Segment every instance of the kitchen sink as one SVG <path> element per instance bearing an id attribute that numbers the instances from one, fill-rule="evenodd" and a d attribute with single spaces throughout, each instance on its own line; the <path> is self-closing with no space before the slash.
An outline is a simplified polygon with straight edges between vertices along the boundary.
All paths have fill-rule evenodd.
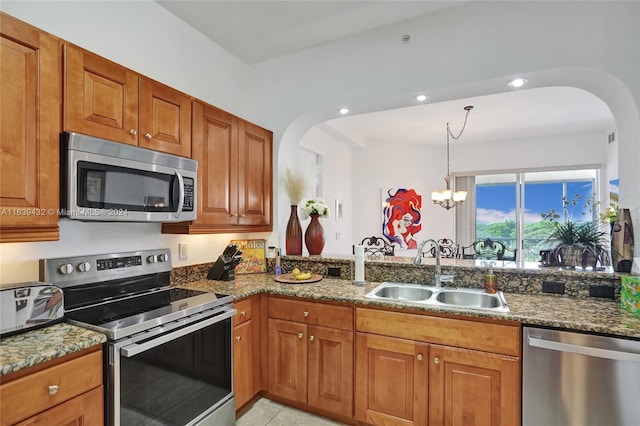
<path id="1" fill-rule="evenodd" d="M 453 290 L 444 290 L 438 293 L 436 297 L 437 301 L 444 304 L 473 308 L 486 309 L 492 309 L 500 307 L 503 302 L 498 293 L 492 294 L 464 289 L 457 289 Z"/>
<path id="2" fill-rule="evenodd" d="M 370 299 L 384 300 L 414 303 L 433 306 L 452 307 L 497 312 L 509 312 L 509 308 L 502 292 L 491 294 L 485 292 L 479 289 L 447 287 L 426 286 L 417 284 L 406 283 L 384 282 L 373 290 L 364 296 Z"/>
<path id="3" fill-rule="evenodd" d="M 429 299 L 432 296 L 433 292 L 426 288 L 409 284 L 391 284 L 380 288 L 374 293 L 377 297 L 396 300 L 417 301 L 421 301 Z"/>

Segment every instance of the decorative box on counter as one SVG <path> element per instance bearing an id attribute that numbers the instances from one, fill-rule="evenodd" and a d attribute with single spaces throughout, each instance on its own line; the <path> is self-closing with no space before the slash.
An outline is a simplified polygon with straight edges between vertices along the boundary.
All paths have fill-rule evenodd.
<path id="1" fill-rule="evenodd" d="M 621 304 L 622 308 L 640 317 L 640 276 L 623 275 L 621 281 Z"/>

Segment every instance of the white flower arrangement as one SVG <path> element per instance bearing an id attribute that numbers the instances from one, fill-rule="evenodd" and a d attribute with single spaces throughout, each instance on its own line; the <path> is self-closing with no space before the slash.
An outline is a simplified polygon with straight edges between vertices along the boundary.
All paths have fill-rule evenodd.
<path id="1" fill-rule="evenodd" d="M 327 205 L 323 199 L 317 198 L 313 199 L 307 200 L 303 208 L 303 218 L 305 219 L 309 218 L 312 214 L 317 214 L 321 217 L 329 217 L 329 209 Z"/>

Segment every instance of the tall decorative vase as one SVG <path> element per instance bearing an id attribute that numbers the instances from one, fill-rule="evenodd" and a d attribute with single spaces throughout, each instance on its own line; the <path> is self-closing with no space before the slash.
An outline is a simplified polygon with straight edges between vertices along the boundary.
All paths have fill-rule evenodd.
<path id="1" fill-rule="evenodd" d="M 613 267 L 616 272 L 630 272 L 632 267 L 634 244 L 634 240 L 633 229 L 630 210 L 626 209 L 618 209 L 616 220 L 613 226 L 611 238 L 611 252 Z"/>
<path id="2" fill-rule="evenodd" d="M 290 205 L 290 217 L 286 229 L 286 255 L 302 255 L 302 230 L 297 211 L 297 205 Z"/>
<path id="3" fill-rule="evenodd" d="M 311 221 L 305 233 L 305 243 L 308 251 L 310 255 L 319 255 L 322 251 L 325 243 L 323 226 L 320 223 L 318 214 L 311 214 Z"/>

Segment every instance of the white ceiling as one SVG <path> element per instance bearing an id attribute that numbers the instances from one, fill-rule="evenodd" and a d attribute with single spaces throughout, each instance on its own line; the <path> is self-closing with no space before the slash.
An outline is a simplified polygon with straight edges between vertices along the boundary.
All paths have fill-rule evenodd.
<path id="1" fill-rule="evenodd" d="M 369 1 L 287 0 L 283 1 L 155 0 L 163 7 L 248 64 L 252 64 L 323 44 L 463 3 L 469 0 L 436 1 L 432 0 L 412 1 Z M 611 128 L 614 122 L 611 112 L 601 100 L 585 91 L 567 87 L 540 88 L 528 90 L 524 89 L 470 99 L 436 103 L 340 118 L 326 123 L 332 130 L 360 143 L 372 140 L 412 143 L 444 144 L 446 140 L 446 123 L 450 121 L 453 134 L 458 133 L 463 121 L 465 105 L 474 105 L 474 110 L 470 113 L 468 126 L 460 141 L 470 142 L 527 138 L 556 134 L 601 131 Z"/>
<path id="2" fill-rule="evenodd" d="M 231 1 L 217 0 L 156 0 L 159 4 L 246 63 L 251 64 L 334 41 L 343 38 L 456 5 L 470 0 L 424 1 L 405 1 L 401 0 L 383 1 L 302 0 L 268 1 L 235 0 Z"/>

